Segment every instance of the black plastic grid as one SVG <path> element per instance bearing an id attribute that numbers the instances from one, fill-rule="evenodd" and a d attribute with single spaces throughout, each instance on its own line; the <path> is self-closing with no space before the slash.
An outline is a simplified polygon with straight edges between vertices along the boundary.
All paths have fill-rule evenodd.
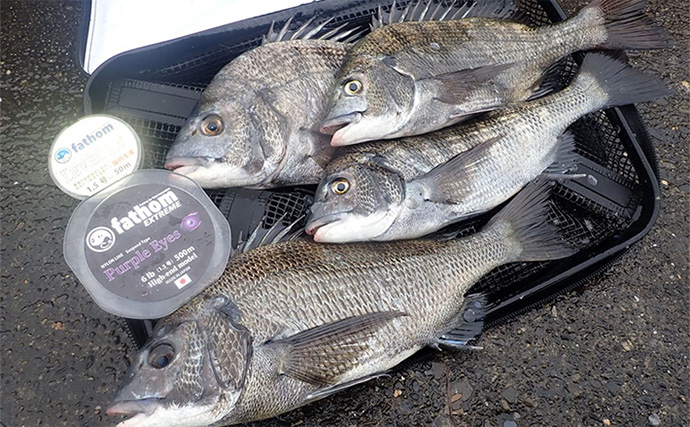
<path id="1" fill-rule="evenodd" d="M 245 234 L 252 232 L 252 226 L 267 230 L 280 222 L 279 226 L 286 227 L 292 224 L 296 227 L 303 227 L 313 200 L 314 189 L 300 188 L 273 191 L 236 189 L 206 190 L 207 195 L 228 219 L 231 225 L 242 222 L 247 218 L 260 218 L 260 224 L 247 224 L 242 230 Z M 247 206 L 242 206 L 243 209 L 237 209 L 236 203 L 243 203 L 235 200 L 237 198 L 245 202 L 249 200 L 253 201 Z"/>
<path id="2" fill-rule="evenodd" d="M 222 201 L 225 196 L 225 190 L 221 190 L 211 189 L 206 191 L 207 194 L 211 200 L 216 206 L 220 206 Z M 226 214 L 224 211 L 224 215 Z"/>
<path id="3" fill-rule="evenodd" d="M 310 207 L 313 202 L 312 191 L 298 189 L 292 192 L 274 192 L 268 200 L 264 209 L 262 226 L 268 228 L 274 226 L 278 221 L 282 221 L 283 225 L 287 226 L 294 222 L 299 220 L 298 225 L 304 225 Z"/>
<path id="4" fill-rule="evenodd" d="M 626 151 L 619 137 L 620 130 L 614 126 L 604 113 L 600 112 L 588 116 L 580 120 L 570 128 L 575 135 L 578 154 L 602 167 L 612 179 L 621 185 L 633 189 L 638 180 L 635 169 L 627 157 Z M 265 28 L 253 32 L 250 38 L 232 43 L 228 40 L 218 44 L 215 48 L 192 58 L 154 70 L 149 70 L 146 75 L 147 81 L 154 81 L 172 87 L 186 87 L 197 92 L 210 81 L 215 73 L 230 60 L 244 51 L 259 45 Z M 116 109 L 119 90 L 117 82 L 111 85 L 106 104 L 117 115 L 129 122 L 145 142 L 145 167 L 162 167 L 167 149 L 174 140 L 181 127 L 129 115 Z M 562 59 L 551 71 L 544 82 L 558 89 L 566 86 L 577 72 L 577 63 L 571 57 Z M 378 8 L 375 4 L 360 6 L 356 11 L 334 17 L 328 29 L 346 22 L 353 27 L 366 25 Z M 518 3 L 522 17 L 534 25 L 544 25 L 551 22 L 538 0 L 520 0 Z M 566 187 L 559 192 L 562 197 L 586 208 L 587 213 L 600 215 L 606 208 Z M 614 233 L 630 225 L 620 213 L 626 209 L 613 207 L 611 214 L 611 225 L 603 232 Z M 267 214 L 267 222 L 273 223 L 280 214 L 276 209 L 290 207 L 277 202 Z M 293 29 L 300 25 L 308 16 L 298 16 L 291 25 Z M 403 9 L 407 2 L 396 2 L 396 8 Z M 125 79 L 119 85 L 132 84 L 131 80 Z M 390 3 L 383 6 L 384 10 L 390 10 Z M 596 242 L 600 237 L 592 236 L 591 240 Z"/>
<path id="5" fill-rule="evenodd" d="M 156 70 L 151 73 L 150 78 L 168 83 L 183 82 L 190 83 L 194 86 L 205 88 L 212 78 L 222 67 L 244 51 L 257 47 L 261 44 L 261 38 L 255 38 L 242 43 L 228 46 L 221 44 L 214 50 L 176 64 Z"/>
<path id="6" fill-rule="evenodd" d="M 143 145 L 144 149 L 143 164 L 142 168 L 162 168 L 165 161 L 165 157 L 169 147 L 182 127 L 122 114 L 118 114 L 119 117 L 127 122 L 136 132 L 144 142 Z M 157 143 L 150 143 L 154 141 Z"/>
<path id="7" fill-rule="evenodd" d="M 589 115 L 576 123 L 570 128 L 576 137 L 577 153 L 603 167 L 617 182 L 632 188 L 638 180 L 633 166 L 628 159 L 624 148 L 619 137 L 620 130 L 610 122 L 604 112 Z M 262 31 L 250 38 L 236 43 L 222 42 L 214 49 L 192 58 L 149 72 L 146 80 L 174 87 L 188 88 L 199 92 L 227 62 L 244 51 L 260 44 Z M 145 167 L 162 167 L 167 149 L 174 140 L 181 127 L 119 113 L 120 117 L 129 122 L 145 141 Z M 582 215 L 603 215 L 610 220 L 608 226 L 595 229 L 604 234 L 588 236 L 590 241 L 598 241 L 628 226 L 630 222 L 618 211 L 607 212 L 607 208 L 567 188 L 561 187 L 557 194 L 575 205 L 583 208 Z M 577 64 L 572 57 L 562 59 L 551 71 L 543 83 L 553 86 L 557 90 L 568 85 L 577 70 Z M 304 206 L 292 206 L 291 198 L 280 192 L 275 198 L 271 198 L 267 207 L 265 223 L 270 226 L 283 216 L 282 211 L 304 210 Z M 551 21 L 537 0 L 522 0 L 518 3 L 524 19 L 533 25 L 545 25 Z M 347 22 L 352 26 L 362 25 L 370 20 L 371 15 L 377 12 L 377 6 L 369 6 L 352 13 L 335 17 L 329 28 Z M 112 109 L 117 103 L 119 88 L 114 85 L 109 91 L 107 105 Z M 406 2 L 397 2 L 395 6 L 399 9 L 405 8 Z M 291 27 L 295 28 L 302 23 L 296 18 Z M 475 229 L 470 225 L 467 231 L 461 231 L 463 235 Z M 130 80 L 123 80 L 122 85 L 132 84 Z M 391 5 L 387 4 L 383 10 L 390 10 Z"/>
<path id="8" fill-rule="evenodd" d="M 626 232 L 637 220 L 644 201 L 639 161 L 632 162 L 629 152 L 633 138 L 620 127 L 611 112 L 598 112 L 587 116 L 574 123 L 569 129 L 575 136 L 577 153 L 581 158 L 582 170 L 593 170 L 601 176 L 601 182 L 593 186 L 583 182 L 562 182 L 555 187 L 552 198 L 553 206 L 549 219 L 558 223 L 584 249 L 577 257 L 557 263 L 515 263 L 497 268 L 473 287 L 472 292 L 489 292 L 497 300 L 504 300 L 519 294 L 540 281 L 550 279 L 557 264 L 569 264 L 575 266 L 608 250 L 631 236 Z M 128 121 L 144 140 L 147 167 L 162 167 L 165 153 L 181 127 L 146 118 L 144 114 L 129 114 L 118 105 L 119 89 L 133 78 L 146 82 L 156 82 L 163 86 L 189 88 L 190 96 L 195 96 L 227 62 L 245 50 L 258 45 L 268 26 L 263 24 L 252 29 L 251 33 L 231 43 L 231 32 L 213 48 L 195 56 L 151 70 L 147 69 L 127 78 L 113 80 L 106 97 L 104 112 L 109 112 Z M 255 206 L 245 207 L 263 212 L 261 218 L 262 227 L 270 227 L 283 217 L 284 224 L 306 213 L 311 200 L 309 190 L 301 190 L 292 193 L 283 191 L 256 197 Z M 329 28 L 345 22 L 352 26 L 366 25 L 378 8 L 373 0 L 355 4 L 352 10 L 335 16 Z M 567 86 L 577 70 L 577 57 L 567 57 L 553 67 L 543 84 L 558 89 Z M 518 0 L 518 4 L 525 18 L 533 25 L 544 25 L 550 22 L 549 16 L 542 6 L 555 3 L 547 0 Z M 447 228 L 460 237 L 476 232 L 499 208 L 490 213 Z M 210 192 L 215 203 L 220 206 L 225 201 L 225 192 Z M 311 16 L 298 15 L 291 25 L 294 29 Z M 654 154 L 650 144 L 641 148 L 649 156 Z M 390 7 L 391 2 L 383 2 L 384 9 Z M 644 224 L 635 224 L 636 229 L 644 228 Z M 400 8 L 405 2 L 398 2 Z"/>
<path id="9" fill-rule="evenodd" d="M 547 222 L 554 225 L 562 234 L 569 245 L 581 250 L 592 248 L 609 237 L 614 230 L 624 229 L 629 220 L 602 208 L 594 209 L 579 198 L 574 201 L 567 196 L 573 193 L 561 185 L 556 185 L 553 190 L 547 218 Z M 475 293 L 483 292 L 495 296 L 501 295 L 496 299 L 504 299 L 521 294 L 534 283 L 533 278 L 542 274 L 552 266 L 553 262 L 528 262 L 508 264 L 498 267 L 474 285 L 470 292 Z M 463 230 L 463 234 L 469 234 L 478 230 L 483 223 L 471 225 L 467 230 Z M 507 282 L 516 285 L 506 286 Z"/>

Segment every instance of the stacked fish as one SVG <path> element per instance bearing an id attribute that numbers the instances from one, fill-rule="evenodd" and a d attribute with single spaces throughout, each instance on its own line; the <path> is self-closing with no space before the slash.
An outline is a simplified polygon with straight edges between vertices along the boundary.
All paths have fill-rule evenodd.
<path id="1" fill-rule="evenodd" d="M 518 22 L 515 6 L 504 1 L 477 0 L 459 8 L 442 8 L 420 2 L 399 12 L 379 13 L 369 34 L 352 44 L 352 32 L 332 32 L 314 40 L 323 27 L 269 33 L 267 43 L 234 59 L 216 76 L 170 150 L 166 166 L 212 189 L 233 186 L 267 188 L 303 184 L 319 184 L 306 231 L 312 238 L 300 238 L 257 248 L 232 258 L 222 278 L 160 323 L 128 372 L 124 386 L 107 413 L 131 415 L 121 426 L 233 424 L 272 417 L 382 374 L 423 347 L 463 348 L 481 332 L 486 295 L 466 293 L 482 276 L 504 263 L 561 259 L 578 251 L 557 226 L 547 221 L 553 179 L 588 179 L 575 173 L 574 137 L 565 130 L 578 118 L 604 108 L 655 99 L 668 93 L 661 82 L 604 53 L 587 53 L 572 84 L 557 92 L 548 78 L 551 65 L 572 52 L 596 49 L 651 49 L 669 46 L 668 36 L 644 15 L 644 0 L 595 0 L 572 18 L 555 25 L 535 28 Z M 517 194 L 479 233 L 460 238 L 447 235 L 417 239 L 452 223 L 490 210 Z"/>

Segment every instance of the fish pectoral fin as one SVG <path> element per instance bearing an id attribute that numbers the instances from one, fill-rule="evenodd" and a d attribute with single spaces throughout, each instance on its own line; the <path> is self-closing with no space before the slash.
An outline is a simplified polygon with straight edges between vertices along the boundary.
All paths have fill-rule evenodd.
<path id="1" fill-rule="evenodd" d="M 500 93 L 505 91 L 504 87 L 493 81 L 500 73 L 512 67 L 513 63 L 482 66 L 471 69 L 466 69 L 425 78 L 424 80 L 435 81 L 439 86 L 439 92 L 435 99 L 448 104 L 460 104 L 465 103 L 475 94 L 478 87 L 486 85 L 490 86 L 496 86 L 496 95 L 501 98 Z M 496 102 L 496 109 L 505 103 Z"/>
<path id="2" fill-rule="evenodd" d="M 239 390 L 243 387 L 252 353 L 252 345 L 251 336 L 248 330 L 242 326 L 235 323 L 232 312 L 236 309 L 231 310 L 212 308 L 202 326 L 205 331 L 210 362 L 219 384 L 225 389 Z"/>
<path id="3" fill-rule="evenodd" d="M 504 105 L 498 105 L 498 104 L 487 108 L 475 110 L 471 112 L 466 112 L 460 111 L 453 114 L 449 115 L 449 119 L 454 120 L 462 121 L 470 119 L 476 117 L 481 114 L 487 112 L 493 111 L 504 108 L 509 106 L 508 104 Z"/>
<path id="4" fill-rule="evenodd" d="M 435 344 L 448 348 L 464 350 L 472 350 L 481 349 L 481 347 L 470 345 L 469 342 L 477 338 L 483 330 L 485 317 L 489 307 L 487 300 L 486 294 L 472 294 L 467 295 L 451 329 L 436 340 Z"/>
<path id="5" fill-rule="evenodd" d="M 485 163 L 491 161 L 491 157 L 488 152 L 489 149 L 494 142 L 498 141 L 501 137 L 494 137 L 458 155 L 446 162 L 436 167 L 416 180 L 425 190 L 424 198 L 430 201 L 440 203 L 458 203 L 462 201 L 468 192 L 473 190 L 466 185 L 469 176 L 470 176 Z"/>
<path id="6" fill-rule="evenodd" d="M 313 393 L 309 394 L 305 399 L 304 404 L 306 404 L 318 400 L 345 389 L 368 381 L 380 377 L 388 375 L 384 372 L 385 373 L 380 373 L 369 375 L 350 381 L 330 387 L 325 388 Z"/>
<path id="7" fill-rule="evenodd" d="M 360 364 L 359 357 L 369 349 L 368 338 L 375 333 L 388 322 L 407 314 L 396 311 L 385 311 L 350 317 L 306 330 L 289 337 L 271 342 L 272 345 L 286 346 L 285 357 L 282 374 L 287 375 L 295 379 L 317 385 L 324 386 L 336 384 L 340 376 Z"/>

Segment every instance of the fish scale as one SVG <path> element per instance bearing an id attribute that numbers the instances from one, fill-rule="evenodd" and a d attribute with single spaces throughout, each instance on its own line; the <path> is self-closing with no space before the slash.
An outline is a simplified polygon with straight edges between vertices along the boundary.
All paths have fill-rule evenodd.
<path id="1" fill-rule="evenodd" d="M 335 253 L 327 247 L 307 242 L 288 243 L 296 259 L 286 262 L 291 268 L 278 267 L 274 274 L 287 280 L 265 280 L 248 282 L 236 282 L 231 272 L 238 270 L 229 265 L 226 275 L 213 286 L 211 293 L 230 297 L 245 315 L 242 324 L 252 331 L 256 344 L 271 338 L 278 338 L 350 316 L 371 312 L 403 309 L 409 316 L 382 327 L 374 340 L 369 342 L 369 350 L 359 356 L 358 363 L 365 367 L 343 377 L 342 382 L 386 369 L 408 355 L 422 347 L 442 333 L 455 316 L 467 289 L 482 275 L 506 259 L 505 244 L 494 236 L 483 236 L 458 244 L 451 242 L 401 242 L 373 251 L 364 245 L 351 246 Z M 307 276 L 301 272 L 300 260 L 305 255 L 321 261 L 321 271 L 313 271 Z M 288 408 L 298 404 L 303 397 L 300 389 L 311 391 L 312 387 L 285 379 L 296 388 L 289 390 L 293 400 L 286 403 Z M 257 396 L 250 398 L 250 393 L 244 401 L 249 407 L 243 417 L 248 420 L 256 416 L 252 412 Z M 265 257 L 273 257 L 270 250 L 260 254 L 253 254 L 252 259 L 257 265 L 266 266 Z M 268 322 L 261 316 L 253 316 L 252 313 L 271 313 L 273 322 Z M 284 298 L 289 287 L 297 294 L 295 299 Z M 295 326 L 291 319 L 300 319 L 298 331 L 290 328 Z M 242 404 L 236 408 L 239 414 L 243 414 L 244 408 Z M 409 283 L 415 283 L 415 292 L 410 292 Z M 382 272 L 388 273 L 388 280 L 382 277 Z M 231 296 L 240 289 L 241 296 Z M 280 313 L 280 319 L 276 319 L 276 313 Z M 382 260 L 382 251 L 387 255 Z"/>
<path id="2" fill-rule="evenodd" d="M 373 140 L 397 138 L 428 133 L 467 119 L 479 113 L 508 106 L 545 94 L 551 87 L 541 87 L 542 80 L 551 65 L 568 54 L 597 48 L 612 49 L 655 49 L 671 46 L 668 35 L 645 15 L 643 0 L 594 0 L 575 16 L 560 23 L 542 27 L 534 27 L 496 17 L 509 17 L 510 8 L 494 11 L 480 7 L 477 16 L 466 19 L 441 21 L 399 22 L 378 28 L 358 42 L 348 54 L 336 78 L 336 84 L 331 91 L 331 101 L 321 130 L 332 134 L 331 144 L 335 146 L 351 145 Z"/>
<path id="3" fill-rule="evenodd" d="M 370 55 L 392 55 L 408 49 L 410 45 L 419 45 L 426 49 L 432 42 L 442 43 L 448 41 L 457 43 L 469 40 L 465 24 L 471 20 L 459 20 L 457 21 L 428 21 L 421 24 L 417 22 L 406 22 L 385 26 L 377 30 L 377 37 L 368 37 L 366 42 L 357 44 L 351 52 L 350 57 L 361 54 Z"/>
<path id="4" fill-rule="evenodd" d="M 519 184 L 530 180 L 555 161 L 558 147 L 558 138 L 570 124 L 583 115 L 597 110 L 605 104 L 608 98 L 607 94 L 596 82 L 583 80 L 581 84 L 568 88 L 547 99 L 536 100 L 531 103 L 515 109 L 509 114 L 489 113 L 483 124 L 488 128 L 497 129 L 510 129 L 499 143 L 492 144 L 481 166 L 470 166 L 463 168 L 457 179 L 459 187 L 465 186 L 467 190 L 461 195 L 456 195 L 457 202 L 454 206 L 458 212 L 475 212 L 478 206 L 497 205 L 512 195 Z M 486 135 L 476 134 L 478 140 L 474 146 L 488 139 Z M 524 165 L 518 168 L 509 167 L 514 164 Z M 529 147 L 525 146 L 525 141 L 530 141 Z"/>
<path id="5" fill-rule="evenodd" d="M 382 374 L 426 345 L 461 347 L 480 332 L 485 299 L 464 294 L 482 276 L 500 264 L 517 261 L 560 259 L 573 254 L 576 249 L 562 239 L 557 228 L 547 222 L 550 185 L 540 183 L 520 194 L 479 233 L 463 238 L 416 240 L 375 244 L 323 245 L 304 239 L 263 246 L 232 258 L 221 278 L 181 308 L 158 323 L 151 338 L 131 366 L 116 402 L 108 408 L 107 413 L 134 415 L 119 426 L 196 426 L 219 423 L 232 424 L 274 416 Z M 471 320 L 464 320 L 471 305 Z"/>
<path id="6" fill-rule="evenodd" d="M 317 191 L 306 229 L 317 241 L 336 243 L 372 240 L 380 241 L 415 238 L 436 231 L 449 224 L 489 210 L 504 202 L 530 181 L 553 165 L 556 173 L 563 173 L 575 168 L 572 137 L 565 132 L 567 127 L 584 115 L 608 107 L 652 100 L 666 95 L 668 91 L 658 79 L 635 70 L 614 58 L 598 53 L 587 54 L 578 75 L 570 86 L 559 92 L 508 108 L 489 112 L 478 118 L 432 134 L 389 141 L 376 141 L 348 147 L 330 163 Z M 334 192 L 333 185 L 344 180 L 349 184 L 343 195 Z"/>
<path id="7" fill-rule="evenodd" d="M 384 140 L 368 143 L 358 144 L 344 148 L 331 162 L 326 168 L 326 175 L 331 175 L 357 159 L 364 159 L 376 156 L 383 158 L 387 166 L 399 172 L 405 180 L 409 180 L 429 171 L 434 167 L 475 146 L 487 139 L 498 136 L 500 131 L 498 128 L 488 127 L 480 123 L 467 122 L 461 127 L 455 126 L 422 136 L 407 137 L 394 140 Z"/>
<path id="8" fill-rule="evenodd" d="M 285 48 L 278 44 L 265 46 L 274 47 L 275 55 L 267 55 L 261 50 L 254 49 L 249 51 L 237 58 L 239 60 L 225 73 L 218 75 L 225 79 L 239 78 L 248 80 L 255 83 L 257 88 L 272 88 L 282 86 L 285 82 L 300 81 L 300 76 L 299 72 L 303 70 L 305 63 L 309 63 L 310 71 L 317 73 L 329 73 L 340 66 L 345 53 L 343 48 L 346 44 L 336 42 L 308 40 L 294 40 L 286 43 Z"/>
<path id="9" fill-rule="evenodd" d="M 552 28 L 548 27 L 532 28 L 522 24 L 515 24 L 500 20 L 480 19 L 467 19 L 458 21 L 419 22 L 408 22 L 384 27 L 379 30 L 378 38 L 370 42 L 366 39 L 355 46 L 350 52 L 346 60 L 351 60 L 351 66 L 347 61 L 341 69 L 340 75 L 347 75 L 359 65 L 357 56 L 370 56 L 387 55 L 401 58 L 404 67 L 416 77 L 421 78 L 448 73 L 465 68 L 474 68 L 498 62 L 520 64 L 533 73 L 549 65 L 555 60 L 572 51 L 571 45 L 576 42 L 566 35 L 582 33 L 572 29 L 573 23 L 565 27 Z M 592 42 L 593 37 L 589 34 L 585 48 L 592 47 L 600 41 Z M 580 45 L 586 38 L 579 35 Z M 438 45 L 438 49 L 433 48 L 432 44 Z"/>
<path id="10" fill-rule="evenodd" d="M 497 77 L 497 82 L 504 84 L 512 92 L 507 98 L 518 100 L 528 97 L 534 84 L 534 79 L 549 65 L 559 58 L 571 52 L 574 45 L 587 49 L 602 43 L 606 37 L 592 35 L 580 26 L 580 20 L 554 27 L 531 28 L 526 25 L 499 20 L 471 19 L 447 22 L 408 22 L 382 28 L 378 31 L 392 33 L 388 39 L 384 33 L 380 36 L 382 40 L 369 44 L 364 42 L 357 44 L 350 52 L 347 59 L 352 58 L 351 68 L 345 63 L 339 75 L 346 75 L 359 66 L 357 55 L 371 55 L 375 52 L 400 58 L 406 70 L 418 78 L 422 78 L 445 74 L 462 69 L 470 69 L 497 63 L 513 63 L 516 69 Z M 593 30 L 599 27 L 589 25 Z M 436 50 L 431 44 L 439 46 Z M 411 51 L 409 45 L 415 45 Z"/>
<path id="11" fill-rule="evenodd" d="M 243 313 L 255 313 L 261 307 L 269 313 L 279 313 L 287 319 L 303 319 L 301 330 L 346 317 L 371 312 L 404 308 L 410 314 L 425 316 L 437 313 L 439 304 L 445 303 L 453 313 L 457 310 L 457 303 L 447 301 L 452 294 L 459 299 L 464 292 L 462 283 L 472 282 L 480 273 L 450 279 L 452 272 L 461 271 L 461 266 L 470 265 L 484 271 L 493 267 L 497 260 L 505 259 L 503 244 L 484 236 L 469 241 L 462 245 L 451 242 L 412 241 L 401 244 L 387 244 L 374 250 L 368 245 L 353 245 L 346 249 L 319 245 L 306 241 L 270 246 L 253 251 L 251 257 L 239 255 L 236 263 L 231 261 L 225 275 L 211 288 L 207 290 L 205 298 L 215 295 L 229 297 Z M 243 317 L 243 324 L 254 331 L 259 341 L 282 334 L 290 335 L 298 331 L 275 324 L 268 331 L 261 331 L 263 319 Z M 423 302 L 409 294 L 407 283 L 420 283 L 420 292 L 424 293 L 434 283 L 448 282 L 454 285 L 442 290 L 436 284 L 434 294 Z M 357 298 L 354 304 L 335 304 L 349 299 Z M 391 272 L 387 280 L 381 277 L 381 272 Z M 382 300 L 381 291 L 389 295 L 389 301 Z M 309 280 L 304 280 L 305 272 L 309 272 Z M 427 270 L 433 271 L 433 280 Z M 251 276 L 245 272 L 255 272 Z"/>
<path id="12" fill-rule="evenodd" d="M 320 134 L 319 129 L 328 101 L 328 93 L 334 77 L 351 44 L 327 40 L 290 40 L 270 43 L 240 55 L 222 69 L 204 91 L 196 111 L 180 131 L 167 154 L 166 167 L 193 178 L 204 188 L 217 188 L 233 186 L 264 188 L 301 184 L 316 184 L 334 150 L 328 143 L 329 136 Z M 210 116 L 221 122 L 218 133 L 204 133 L 204 123 Z"/>

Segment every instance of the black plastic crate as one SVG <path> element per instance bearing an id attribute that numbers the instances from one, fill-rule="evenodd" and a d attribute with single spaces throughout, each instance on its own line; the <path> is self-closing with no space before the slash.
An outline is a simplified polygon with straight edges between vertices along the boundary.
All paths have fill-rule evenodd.
<path id="1" fill-rule="evenodd" d="M 602 268 L 648 232 L 658 215 L 659 201 L 656 155 L 636 109 L 632 105 L 587 115 L 569 128 L 576 136 L 579 170 L 596 177 L 596 186 L 586 179 L 560 182 L 555 189 L 553 218 L 565 224 L 568 232 L 577 237 L 581 250 L 573 256 L 557 262 L 519 263 L 502 266 L 477 283 L 472 291 L 487 291 L 495 304 L 487 320 L 488 327 L 581 284 L 584 279 Z M 245 50 L 258 46 L 273 21 L 280 25 L 292 16 L 294 28 L 315 15 L 318 21 L 333 17 L 327 28 L 333 28 L 344 23 L 350 28 L 367 27 L 379 4 L 388 9 L 392 2 L 372 0 L 350 1 L 324 0 L 283 11 L 217 28 L 176 40 L 123 53 L 103 64 L 90 78 L 85 93 L 85 109 L 87 113 L 106 113 L 120 117 L 130 123 L 143 140 L 145 148 L 145 167 L 161 167 L 167 150 L 185 120 L 192 112 L 203 89 L 223 66 Z M 275 192 L 243 190 L 214 191 L 209 193 L 231 222 L 234 240 L 257 224 L 267 228 L 279 220 L 292 221 L 307 211 L 313 188 L 279 190 Z M 517 3 L 534 26 L 563 20 L 566 15 L 556 0 L 521 0 Z M 576 55 L 561 60 L 547 80 L 561 86 L 566 86 L 574 74 L 581 56 Z M 493 212 L 450 227 L 461 235 L 473 233 L 490 218 Z M 145 327 L 133 321 L 138 342 L 149 334 Z M 398 7 L 404 7 L 405 2 L 397 2 Z"/>

